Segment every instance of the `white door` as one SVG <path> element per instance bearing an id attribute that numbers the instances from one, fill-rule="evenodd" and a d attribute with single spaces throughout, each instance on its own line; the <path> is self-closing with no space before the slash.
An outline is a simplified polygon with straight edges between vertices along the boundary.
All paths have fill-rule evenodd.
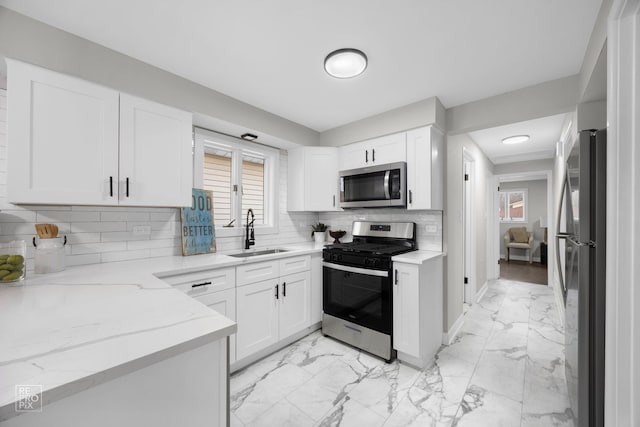
<path id="1" fill-rule="evenodd" d="M 117 203 L 118 155 L 118 92 L 89 82 L 12 60 L 8 60 L 8 200 L 13 203 L 96 205 L 112 205 Z"/>
<path id="2" fill-rule="evenodd" d="M 277 280 L 268 280 L 236 288 L 237 298 L 237 321 L 238 327 L 236 345 L 237 350 L 236 355 L 239 360 L 267 347 L 278 341 L 278 325 L 279 285 Z"/>
<path id="3" fill-rule="evenodd" d="M 370 150 L 368 154 L 369 160 L 368 165 L 375 165 L 399 162 L 403 162 L 407 160 L 406 143 L 406 132 L 399 133 L 378 138 L 369 141 Z"/>
<path id="4" fill-rule="evenodd" d="M 308 270 L 307 272 L 299 273 L 281 277 L 281 286 L 279 322 L 279 339 L 281 340 L 290 336 L 310 326 L 310 290 L 311 274 Z"/>
<path id="5" fill-rule="evenodd" d="M 236 297 L 235 288 L 229 289 L 196 297 L 195 299 L 217 312 L 230 319 L 231 320 L 236 321 Z M 236 334 L 232 334 L 230 337 L 229 347 L 230 345 L 230 363 L 234 363 L 236 360 Z"/>
<path id="6" fill-rule="evenodd" d="M 338 189 L 338 175 L 337 150 L 332 147 L 315 147 L 306 149 L 305 154 L 305 210 L 317 212 L 328 211 L 334 211 L 338 209 L 339 196 Z"/>
<path id="7" fill-rule="evenodd" d="M 192 144 L 192 118 L 190 113 L 125 94 L 120 95 L 120 179 L 119 192 L 121 205 L 153 206 L 190 206 L 193 175 Z"/>
<path id="8" fill-rule="evenodd" d="M 473 295 L 475 288 L 473 285 L 474 275 L 473 244 L 474 246 L 473 237 L 473 183 L 472 179 L 473 175 L 473 162 L 465 157 L 463 171 L 464 171 L 463 186 L 463 224 L 464 246 L 463 256 L 464 260 L 463 285 L 464 287 L 464 302 L 469 304 L 473 302 Z"/>
<path id="9" fill-rule="evenodd" d="M 419 279 L 419 268 L 417 265 L 394 263 L 393 307 L 393 334 L 394 348 L 399 351 L 415 357 L 420 357 L 420 297 L 419 292 L 420 286 Z"/>

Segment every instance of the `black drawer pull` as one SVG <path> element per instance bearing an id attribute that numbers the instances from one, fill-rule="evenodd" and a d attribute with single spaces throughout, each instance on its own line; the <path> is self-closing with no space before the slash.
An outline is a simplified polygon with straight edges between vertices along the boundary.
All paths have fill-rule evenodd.
<path id="1" fill-rule="evenodd" d="M 276 285 L 275 288 L 275 295 L 276 299 L 279 299 L 279 285 Z"/>
<path id="2" fill-rule="evenodd" d="M 211 285 L 212 283 L 211 281 L 207 281 L 205 282 L 200 283 L 196 284 L 193 284 L 191 285 L 193 289 L 194 288 L 204 286 Z"/>
<path id="3" fill-rule="evenodd" d="M 126 181 L 126 197 L 129 197 L 129 179 L 127 176 Z"/>
<path id="4" fill-rule="evenodd" d="M 110 197 L 113 197 L 113 176 L 111 176 L 109 177 L 110 183 Z"/>
<path id="5" fill-rule="evenodd" d="M 283 282 L 283 297 L 286 297 L 286 282 Z"/>

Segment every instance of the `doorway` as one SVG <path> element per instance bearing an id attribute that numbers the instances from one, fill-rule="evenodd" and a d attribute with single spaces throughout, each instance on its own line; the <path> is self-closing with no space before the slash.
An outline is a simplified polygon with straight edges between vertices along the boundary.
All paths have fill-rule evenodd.
<path id="1" fill-rule="evenodd" d="M 502 279 L 518 281 L 545 285 L 549 284 L 549 270 L 550 260 L 549 235 L 551 204 L 551 172 L 544 171 L 519 174 L 497 176 L 498 184 L 496 198 L 498 207 L 497 211 L 498 233 L 497 239 L 499 251 L 498 276 Z"/>
<path id="2" fill-rule="evenodd" d="M 475 286 L 475 260 L 473 220 L 473 208 L 474 164 L 474 158 L 464 149 L 463 156 L 463 171 L 464 175 L 463 186 L 463 211 L 462 215 L 463 231 L 463 241 L 464 247 L 463 254 L 464 278 L 463 282 L 464 290 L 464 304 L 472 304 L 476 287 Z"/>

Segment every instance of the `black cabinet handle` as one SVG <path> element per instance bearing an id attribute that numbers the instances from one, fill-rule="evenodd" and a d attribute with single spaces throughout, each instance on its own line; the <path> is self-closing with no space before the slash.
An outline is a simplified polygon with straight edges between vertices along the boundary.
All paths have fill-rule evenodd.
<path id="1" fill-rule="evenodd" d="M 276 299 L 279 299 L 279 285 L 276 285 L 275 288 L 275 295 Z"/>
<path id="2" fill-rule="evenodd" d="M 372 149 L 372 162 L 375 162 L 375 149 Z"/>
<path id="3" fill-rule="evenodd" d="M 412 204 L 412 190 L 409 190 L 409 203 Z"/>
<path id="4" fill-rule="evenodd" d="M 196 284 L 192 284 L 192 288 L 195 288 L 203 286 L 211 285 L 212 283 L 211 281 L 208 281 L 204 282 Z"/>
<path id="5" fill-rule="evenodd" d="M 283 297 L 286 297 L 286 282 L 283 282 Z"/>
<path id="6" fill-rule="evenodd" d="M 395 285 L 398 285 L 398 271 L 396 268 L 395 273 Z"/>
<path id="7" fill-rule="evenodd" d="M 365 163 L 368 163 L 368 150 L 365 150 Z"/>
<path id="8" fill-rule="evenodd" d="M 126 181 L 126 197 L 129 197 L 129 179 L 127 176 Z"/>
<path id="9" fill-rule="evenodd" d="M 336 205 L 336 197 L 337 196 L 333 195 L 333 207 L 337 206 Z"/>
<path id="10" fill-rule="evenodd" d="M 110 197 L 113 197 L 113 176 L 111 176 L 109 177 L 110 185 Z"/>

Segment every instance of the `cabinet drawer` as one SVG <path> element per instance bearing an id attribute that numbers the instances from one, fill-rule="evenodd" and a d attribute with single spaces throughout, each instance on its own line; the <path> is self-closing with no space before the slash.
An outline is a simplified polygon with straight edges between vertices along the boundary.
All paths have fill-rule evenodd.
<path id="1" fill-rule="evenodd" d="M 279 264 L 278 260 L 264 262 L 247 264 L 247 265 L 238 266 L 236 270 L 237 286 L 242 286 L 248 284 L 266 280 L 275 279 L 279 276 Z"/>
<path id="2" fill-rule="evenodd" d="M 300 256 L 287 258 L 279 260 L 279 272 L 280 276 L 311 270 L 311 264 L 310 255 L 306 255 L 304 256 Z"/>
<path id="3" fill-rule="evenodd" d="M 235 281 L 236 277 L 234 268 L 226 268 L 222 269 L 208 270 L 194 273 L 190 273 L 167 277 L 161 279 L 190 296 L 195 297 L 232 288 L 235 287 Z"/>

